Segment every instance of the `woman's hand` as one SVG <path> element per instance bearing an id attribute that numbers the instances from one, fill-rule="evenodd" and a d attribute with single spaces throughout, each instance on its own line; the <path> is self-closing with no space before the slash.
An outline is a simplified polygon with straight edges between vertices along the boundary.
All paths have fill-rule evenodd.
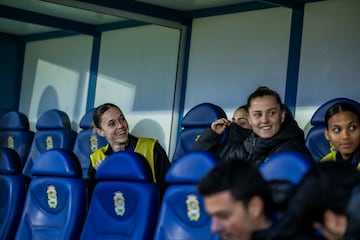
<path id="1" fill-rule="evenodd" d="M 230 125 L 231 123 L 231 121 L 225 118 L 221 118 L 217 120 L 213 122 L 212 121 L 211 128 L 214 132 L 215 132 L 220 135 L 225 131 L 226 127 Z"/>

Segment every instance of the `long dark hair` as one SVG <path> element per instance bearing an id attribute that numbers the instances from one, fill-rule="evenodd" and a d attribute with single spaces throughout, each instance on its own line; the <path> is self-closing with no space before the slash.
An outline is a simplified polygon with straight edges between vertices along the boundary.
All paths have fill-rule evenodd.
<path id="1" fill-rule="evenodd" d="M 284 110 L 282 102 L 280 97 L 278 93 L 273 90 L 269 89 L 268 87 L 262 86 L 260 87 L 258 87 L 248 98 L 247 104 L 248 108 L 251 106 L 251 101 L 256 98 L 260 97 L 269 96 L 273 96 L 278 104 L 280 105 L 281 110 Z"/>
<path id="2" fill-rule="evenodd" d="M 115 108 L 121 111 L 121 109 L 117 106 L 115 104 L 109 103 L 105 103 L 95 108 L 93 116 L 93 122 L 95 126 L 96 127 L 100 129 L 101 129 L 101 120 L 102 116 L 107 110 L 111 108 Z"/>
<path id="3" fill-rule="evenodd" d="M 326 112 L 325 117 L 326 128 L 328 128 L 328 122 L 331 117 L 341 112 L 345 112 L 346 111 L 351 112 L 356 115 L 359 121 L 360 121 L 360 114 L 356 107 L 353 105 L 349 103 L 345 102 L 334 103 Z"/>

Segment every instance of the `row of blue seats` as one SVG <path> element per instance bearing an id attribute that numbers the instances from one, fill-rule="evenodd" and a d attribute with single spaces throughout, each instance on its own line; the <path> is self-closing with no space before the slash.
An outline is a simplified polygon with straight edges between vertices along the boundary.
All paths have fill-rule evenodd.
<path id="1" fill-rule="evenodd" d="M 49 110 L 41 115 L 36 124 L 36 131 L 35 133 L 29 129 L 29 122 L 27 116 L 20 112 L 14 111 L 10 111 L 3 115 L 0 121 L 0 147 L 7 147 L 16 150 L 20 157 L 22 165 L 24 169 L 24 174 L 30 176 L 30 170 L 35 159 L 42 153 L 50 149 L 59 148 L 73 151 L 79 160 L 83 170 L 83 176 L 85 177 L 87 173 L 87 169 L 89 165 L 89 156 L 91 152 L 103 146 L 107 143 L 106 139 L 96 134 L 92 127 L 92 120 L 93 110 L 86 113 L 82 118 L 79 124 L 80 132 L 78 133 L 71 129 L 70 119 L 65 112 L 58 110 Z"/>
<path id="2" fill-rule="evenodd" d="M 16 150 L 20 156 L 24 170 L 24 174 L 30 176 L 30 170 L 34 160 L 42 153 L 50 149 L 57 148 L 65 149 L 73 151 L 79 160 L 83 170 L 83 177 L 87 177 L 87 170 L 89 166 L 89 155 L 95 150 L 103 146 L 107 143 L 106 139 L 96 134 L 92 127 L 92 120 L 93 110 L 91 110 L 84 115 L 80 121 L 79 126 L 81 130 L 77 133 L 71 129 L 70 120 L 67 114 L 62 111 L 53 109 L 46 112 L 41 115 L 36 124 L 36 132 L 29 130 L 29 122 L 27 116 L 21 112 L 13 111 L 9 111 L 0 118 L 0 147 L 7 147 Z M 210 125 L 212 121 L 222 117 L 226 117 L 225 112 L 219 107 L 213 104 L 207 103 L 197 105 L 187 113 L 182 122 L 183 130 L 172 159 L 174 161 L 189 151 L 197 135 L 199 135 L 204 128 Z"/>
<path id="3" fill-rule="evenodd" d="M 225 112 L 218 106 L 208 103 L 204 103 L 191 108 L 184 117 L 181 125 L 182 131 L 179 137 L 173 160 L 179 158 L 185 153 L 190 152 L 196 138 L 205 128 L 210 126 L 211 122 L 226 116 Z M 329 107 L 338 102 L 346 102 L 355 106 L 360 111 L 360 103 L 352 99 L 341 97 L 338 98 L 330 99 L 319 107 L 312 116 L 310 121 L 311 127 L 307 133 L 305 139 L 305 143 L 311 154 L 314 160 L 318 161 L 328 153 L 330 149 L 329 141 L 324 137 L 324 131 L 326 127 L 325 118 L 325 114 Z"/>
<path id="4" fill-rule="evenodd" d="M 6 113 L 0 120 L 0 147 L 7 147 L 15 149 L 20 156 L 24 167 L 24 173 L 28 176 L 34 160 L 42 153 L 53 148 L 61 148 L 73 151 L 80 161 L 83 171 L 83 176 L 86 177 L 89 164 L 89 153 L 106 144 L 106 140 L 95 133 L 92 129 L 92 110 L 86 113 L 81 120 L 79 126 L 82 130 L 78 133 L 71 130 L 69 118 L 65 112 L 57 110 L 49 110 L 40 117 L 36 124 L 37 133 L 35 133 L 29 130 L 29 123 L 25 114 L 14 111 Z M 226 114 L 222 108 L 216 105 L 209 103 L 202 103 L 189 110 L 185 115 L 181 123 L 182 129 L 173 155 L 172 162 L 187 153 L 190 152 L 196 138 L 206 127 L 210 126 L 211 122 L 226 116 Z M 356 101 L 346 98 L 336 98 L 328 101 L 319 107 L 310 120 L 313 127 L 309 131 L 305 139 L 306 144 L 315 160 L 321 159 L 329 150 L 330 146 L 324 135 L 325 124 L 324 117 L 326 111 L 332 104 L 342 101 L 349 102 L 360 109 L 360 104 Z"/>
<path id="5" fill-rule="evenodd" d="M 182 124 L 183 129 L 181 134 L 179 140 L 175 153 L 179 152 L 179 156 L 174 155 L 174 158 L 180 159 L 188 157 L 189 158 L 195 157 L 191 155 L 196 153 L 188 154 L 196 136 L 202 132 L 205 127 L 209 126 L 209 122 L 219 118 L 224 112 L 221 108 L 215 105 L 207 103 L 196 106 L 187 113 L 184 118 Z M 184 207 L 187 200 L 192 203 L 195 201 L 195 206 L 197 206 L 201 209 L 200 216 L 207 216 L 207 221 L 204 220 L 204 228 L 209 236 L 213 237 L 209 231 L 208 224 L 209 226 L 209 218 L 203 210 L 201 198 L 196 192 L 195 184 L 194 183 L 205 170 L 209 169 L 202 166 L 195 164 L 202 161 L 192 159 L 190 162 L 189 160 L 186 167 L 177 167 L 187 161 L 174 161 L 171 169 L 174 169 L 169 171 L 169 176 L 179 174 L 178 179 L 175 178 L 174 182 L 171 182 L 171 177 L 166 177 L 169 185 L 173 184 L 177 181 L 184 185 L 192 185 L 192 190 L 184 197 L 180 197 L 177 192 L 177 189 L 175 189 L 173 195 L 178 196 L 173 198 L 175 200 L 166 200 L 164 195 L 164 202 L 171 203 L 173 207 L 167 207 L 173 211 L 180 211 L 178 206 L 182 205 L 177 201 L 181 200 Z M 38 151 L 38 159 L 44 159 L 41 161 L 35 161 L 36 165 L 32 168 L 32 174 L 35 178 L 32 180 L 38 179 L 42 179 L 42 177 L 48 177 L 49 173 L 51 178 L 55 176 L 56 178 L 63 177 L 69 178 L 71 179 L 80 177 L 84 174 L 74 169 L 79 168 L 75 166 L 78 165 L 77 156 L 70 154 L 64 158 L 74 159 L 71 161 L 74 166 L 73 167 L 69 167 L 69 162 L 64 165 L 68 166 L 66 168 L 60 166 L 65 164 L 60 162 L 58 165 L 54 159 L 62 159 L 63 153 L 59 149 L 51 151 L 47 151 L 48 149 L 42 153 Z M 14 191 L 13 187 L 18 186 L 14 184 L 7 185 L 11 187 L 3 187 L 1 189 L 7 191 L 8 190 L 13 193 L 15 192 L 19 192 L 19 195 L 27 195 L 27 198 L 30 198 L 31 194 L 42 194 L 47 193 L 43 196 L 35 197 L 37 204 L 32 203 L 30 204 L 25 204 L 24 213 L 28 207 L 32 212 L 34 206 L 39 206 L 38 202 L 43 202 L 49 205 L 50 213 L 57 213 L 56 209 L 52 209 L 51 204 L 57 203 L 57 200 L 51 199 L 50 195 L 60 196 L 72 197 L 65 192 L 70 189 L 65 184 L 55 188 L 57 189 L 62 189 L 54 193 L 53 188 L 54 184 L 48 185 L 36 184 L 37 180 L 30 183 L 29 190 L 22 193 L 19 191 Z M 260 166 L 260 168 L 268 181 L 275 178 L 287 177 L 287 180 L 290 187 L 298 181 L 307 168 L 307 164 L 303 162 L 298 162 L 299 166 L 289 166 L 286 164 L 294 164 L 294 161 L 288 161 L 289 156 L 285 156 L 286 161 L 277 161 L 282 164 L 268 164 L 268 163 L 272 161 L 267 161 L 266 163 Z M 323 150 L 322 148 L 321 151 L 326 153 L 329 148 L 328 142 L 324 139 L 323 135 L 323 131 L 325 126 L 324 119 L 324 114 L 328 107 L 336 102 L 342 101 L 346 101 L 351 103 L 358 107 L 359 107 L 358 103 L 350 99 L 342 98 L 338 98 L 329 101 L 321 106 L 315 113 L 313 117 L 311 122 L 317 130 L 316 138 L 317 138 L 324 142 Z M 110 202 L 110 197 L 105 200 L 106 204 L 100 200 L 93 202 L 97 202 L 97 207 L 94 208 L 101 212 L 110 213 L 112 209 L 115 213 L 124 210 L 121 204 L 123 196 L 125 195 L 116 193 L 111 191 L 112 197 Z M 61 111 L 55 110 L 50 110 L 49 112 L 55 115 L 50 115 L 51 117 L 44 120 L 40 117 L 39 122 L 40 128 L 38 128 L 39 132 L 49 130 L 49 126 L 53 126 L 53 124 L 57 122 L 61 122 L 62 126 L 68 126 L 65 128 L 69 131 L 70 125 L 68 120 L 64 121 L 63 115 Z M 171 224 L 167 224 L 166 228 L 158 228 L 157 232 L 161 230 L 163 235 L 168 235 L 170 236 L 174 234 L 174 232 L 178 231 L 183 230 L 185 235 L 187 232 L 186 228 L 182 222 L 182 226 L 180 230 L 178 228 L 179 221 L 175 225 L 175 222 L 172 230 Z M 106 171 L 117 169 L 116 174 L 111 175 L 107 174 L 96 176 L 105 181 L 117 181 L 114 178 L 119 176 L 119 172 L 118 169 L 125 169 L 123 165 L 123 161 L 121 161 L 121 166 L 112 166 Z M 109 226 L 107 221 L 103 221 L 95 215 L 88 228 L 93 231 L 99 227 L 99 229 Z M 284 206 L 283 202 L 286 202 L 286 195 L 279 193 L 275 192 L 280 189 L 284 189 L 283 187 L 279 188 L 275 187 L 272 189 L 274 194 L 274 199 L 279 202 L 278 206 Z M 177 216 L 181 216 L 181 221 L 187 220 L 191 214 L 196 214 L 192 218 L 197 218 L 197 207 L 191 211 L 191 207 L 188 213 L 186 210 L 181 208 L 182 215 L 180 213 L 176 213 Z M 15 203 L 15 207 L 19 208 L 20 204 L 18 203 L 12 198 L 8 201 L 6 197 L 13 197 L 9 194 L 5 194 L 1 199 L 6 199 L 2 205 L 7 209 L 7 203 Z M 319 141 L 316 141 L 316 144 L 309 144 L 309 140 L 311 135 L 311 129 L 307 136 L 307 145 L 311 151 L 311 147 L 316 147 L 321 146 Z M 81 206 L 77 205 L 76 209 L 82 210 L 86 205 L 86 199 L 85 195 L 80 197 L 82 205 Z M 6 164 L 10 165 L 10 163 L 5 162 L 7 161 L 1 160 L 0 165 L 5 166 L 5 168 L 1 167 L 1 174 L 5 173 L 9 173 L 7 170 Z M 46 229 L 46 227 L 42 228 L 37 225 L 39 219 L 35 218 L 33 223 L 37 230 L 31 234 L 35 234 L 38 230 L 42 235 L 41 229 Z M 88 115 L 83 117 L 88 120 L 86 121 L 89 123 L 86 128 L 91 131 L 91 123 L 92 113 L 88 113 Z M 136 174 L 130 174 L 126 171 L 128 180 L 139 182 L 139 179 L 135 179 Z M 89 135 L 86 135 L 86 141 L 84 141 L 86 150 L 89 152 L 90 146 Z M 12 214 L 16 212 L 13 208 L 8 208 L 11 210 L 4 211 L 6 210 L 0 211 L 0 213 Z M 189 169 L 197 169 L 193 171 L 195 176 L 191 181 L 187 180 L 192 171 L 189 171 Z M 54 223 L 63 223 L 60 221 L 51 221 L 46 218 L 45 223 L 47 222 L 52 224 L 52 227 L 57 225 Z M 21 225 L 17 228 L 17 224 L 12 224 L 8 225 L 4 224 L 3 226 L 15 226 L 16 229 L 11 231 L 19 230 Z M 43 188 L 43 190 L 31 190 L 32 185 Z M 201 224 L 198 221 L 190 220 L 190 222 L 195 224 L 198 228 Z M 133 229 L 129 226 L 125 227 L 114 227 L 114 229 Z M 77 232 L 79 235 L 79 229 L 84 229 L 85 229 L 86 223 L 83 228 L 79 225 L 76 226 Z M 29 220 L 25 220 L 28 222 L 24 226 L 24 228 L 29 230 L 29 226 L 27 224 L 29 224 Z M 156 210 L 158 208 L 154 207 L 149 207 L 144 210 L 148 211 L 150 209 Z M 161 222 L 162 220 L 161 213 L 156 222 Z M 7 182 L 5 180 L 1 180 L 2 187 Z M 157 210 L 150 215 L 157 216 L 158 214 Z M 156 239 L 171 239 L 171 237 L 167 237 L 161 238 L 160 237 Z M 61 173 L 64 169 L 72 173 Z M 119 204 L 115 209 L 114 205 L 116 200 Z M 136 209 L 133 205 L 129 204 L 130 209 Z M 16 123 L 16 119 L 11 122 L 15 123 L 14 126 L 20 126 Z M 210 120 L 206 119 L 204 121 L 204 116 L 209 116 Z M 89 212 L 95 211 L 91 206 L 90 207 Z M 31 212 L 32 213 L 27 213 L 27 217 L 35 213 Z M 54 146 L 54 140 L 59 141 L 55 138 L 53 138 L 52 143 Z M 194 233 L 194 229 L 190 230 L 192 236 Z M 20 173 L 14 170 L 11 174 Z M 181 174 L 183 174 L 187 177 L 180 178 Z M 80 185 L 75 188 L 79 189 L 83 189 Z M 73 221 L 72 223 L 66 223 L 66 225 L 72 226 Z M 279 171 L 282 167 L 287 171 Z M 44 183 L 48 183 L 50 179 L 46 179 Z M 47 230 L 46 237 L 48 237 L 50 233 Z M 47 133 L 41 136 L 46 136 L 45 141 L 46 144 Z M 88 161 L 88 152 L 85 157 L 87 161 Z M 3 125 L 0 126 L 1 130 L 4 130 Z M 78 190 L 78 194 L 83 192 L 82 190 Z M 100 194 L 100 196 L 109 196 L 105 194 Z M 62 205 L 62 207 L 69 207 L 67 203 L 67 205 Z M 81 219 L 78 221 L 74 221 L 80 223 L 83 221 Z M 107 217 L 105 213 L 104 218 L 108 219 L 109 215 Z M 2 155 L 0 159 L 6 159 Z M 35 167 L 38 164 L 39 164 L 40 168 Z M 292 168 L 295 172 L 288 170 Z M 76 136 L 82 135 L 79 132 Z M 68 148 L 72 151 L 75 148 Z M 117 219 L 115 218 L 111 217 L 109 219 Z M 56 131 L 63 128 L 57 129 L 55 128 Z M 37 212 L 35 216 L 39 216 Z M 85 214 L 84 212 L 78 215 Z M 204 233 L 200 236 L 205 236 Z M 209 112 L 213 114 L 208 115 Z M 267 163 L 269 166 L 265 167 Z M 280 182 L 274 181 L 278 184 Z M 169 219 L 165 220 L 169 222 Z M 151 226 L 150 229 L 154 229 Z M 86 167 L 88 166 L 88 162 L 87 163 Z M 81 181 L 84 182 L 83 178 Z M 33 143 L 37 141 L 33 141 L 32 145 Z M 316 159 L 320 159 L 318 158 L 314 157 Z M 143 191 L 141 189 L 140 193 Z M 129 194 L 131 196 L 134 194 Z M 145 234 L 148 236 L 150 234 Z M 190 237 L 186 239 L 191 239 Z M 111 165 L 111 161 L 106 161 L 110 162 Z M 94 134 L 93 132 L 90 134 Z M 3 229 L 7 229 L 7 227 Z M 135 196 L 138 194 L 133 195 Z M 52 145 L 48 143 L 47 144 Z"/>
<path id="6" fill-rule="evenodd" d="M 192 152 L 184 155 L 174 162 L 167 173 L 166 180 L 168 185 L 162 200 L 160 201 L 158 189 L 148 177 L 143 165 L 142 156 L 135 153 L 121 152 L 113 154 L 99 168 L 96 175 L 98 181 L 93 193 L 89 208 L 86 207 L 86 182 L 81 176 L 81 171 L 79 163 L 74 155 L 70 151 L 59 149 L 50 150 L 40 155 L 34 164 L 31 170 L 33 177 L 28 187 L 21 171 L 20 160 L 14 150 L 3 147 L 0 151 L 0 182 L 2 186 L 0 190 L 0 197 L 3 201 L 0 205 L 0 233 L 1 239 L 153 239 L 157 240 L 182 239 L 218 239 L 210 232 L 211 219 L 205 211 L 202 197 L 198 193 L 196 187 L 198 180 L 217 164 L 215 157 L 207 152 Z M 288 152 L 275 155 L 260 166 L 260 170 L 266 180 L 275 185 L 272 189 L 280 212 L 287 200 L 288 195 L 278 191 L 292 192 L 282 187 L 276 189 L 276 185 L 285 183 L 292 187 L 296 186 L 309 168 L 309 160 L 296 153 Z"/>

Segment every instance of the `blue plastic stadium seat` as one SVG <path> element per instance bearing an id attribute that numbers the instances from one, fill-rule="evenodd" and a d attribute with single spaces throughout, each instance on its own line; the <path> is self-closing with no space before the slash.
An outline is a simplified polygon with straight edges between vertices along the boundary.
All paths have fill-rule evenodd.
<path id="1" fill-rule="evenodd" d="M 33 177 L 29 185 L 27 196 L 21 219 L 20 224 L 17 230 L 16 239 L 20 240 L 29 239 L 78 239 L 84 222 L 86 211 L 86 181 L 82 177 L 81 168 L 76 156 L 72 152 L 62 149 L 53 149 L 43 153 L 35 161 L 31 171 Z"/>
<path id="2" fill-rule="evenodd" d="M 77 133 L 71 129 L 70 119 L 66 113 L 62 111 L 53 109 L 46 112 L 41 115 L 36 124 L 37 131 L 35 134 L 29 154 L 24 166 L 24 170 L 23 171 L 24 175 L 31 177 L 31 169 L 35 160 L 43 153 L 51 149 L 59 148 L 64 149 L 71 151 L 73 150 L 73 148 Z"/>
<path id="3" fill-rule="evenodd" d="M 188 153 L 177 160 L 170 168 L 166 176 L 166 181 L 168 185 L 164 195 L 155 234 L 155 240 L 174 240 L 178 239 L 197 240 L 218 239 L 217 236 L 211 233 L 211 219 L 205 210 L 202 196 L 197 192 L 197 184 L 200 178 L 202 177 L 216 165 L 217 161 L 214 156 L 209 153 L 196 151 Z"/>
<path id="4" fill-rule="evenodd" d="M 22 168 L 21 161 L 16 151 L 8 148 L 0 148 L 0 217 L 0 233 L 1 239 L 5 240 L 9 239 L 14 239 L 17 228 L 19 223 L 23 208 L 26 194 L 26 182 L 25 178 L 22 174 Z"/>
<path id="5" fill-rule="evenodd" d="M 227 118 L 226 114 L 222 108 L 214 104 L 210 103 L 202 103 L 195 106 L 187 112 L 183 118 L 181 125 L 182 129 L 177 141 L 177 143 L 172 160 L 173 163 L 179 158 L 187 153 L 189 153 L 196 140 L 196 138 L 200 136 L 204 129 L 210 126 L 212 122 L 220 118 Z"/>
<path id="6" fill-rule="evenodd" d="M 5 108 L 0 108 L 0 117 L 1 117 L 6 113 L 10 111 L 11 111 L 11 109 Z"/>
<path id="7" fill-rule="evenodd" d="M 98 182 L 95 186 L 86 219 L 81 236 L 82 240 L 93 239 L 139 239 L 144 240 L 149 239 L 153 239 L 153 235 L 159 210 L 160 200 L 159 191 L 156 184 L 152 182 L 151 172 L 145 158 L 139 154 L 132 152 L 118 152 L 111 155 L 102 163 L 97 171 L 95 176 Z"/>
<path id="8" fill-rule="evenodd" d="M 80 121 L 79 126 L 82 130 L 78 133 L 76 138 L 73 151 L 78 158 L 80 162 L 82 169 L 84 179 L 87 177 L 87 173 L 90 163 L 90 159 L 89 157 L 91 153 L 107 144 L 107 140 L 103 137 L 99 136 L 93 129 L 92 123 L 93 119 L 94 108 L 85 114 Z"/>
<path id="9" fill-rule="evenodd" d="M 312 117 L 310 122 L 312 126 L 309 130 L 306 136 L 305 143 L 313 157 L 316 161 L 320 161 L 330 150 L 330 145 L 328 140 L 324 137 L 324 132 L 326 128 L 325 118 L 326 110 L 334 104 L 340 102 L 346 102 L 352 104 L 360 111 L 360 105 L 357 101 L 347 98 L 336 98 L 328 101 L 321 105 L 315 112 Z"/>
<path id="10" fill-rule="evenodd" d="M 21 167 L 23 167 L 28 156 L 33 139 L 34 135 L 33 131 L 29 130 L 29 123 L 28 119 L 26 115 L 20 112 L 16 111 L 9 111 L 3 115 L 0 119 L 0 147 L 5 147 L 13 149 L 17 152 L 20 158 L 21 162 Z"/>
<path id="11" fill-rule="evenodd" d="M 300 153 L 292 151 L 284 152 L 277 153 L 271 156 L 263 163 L 259 167 L 260 172 L 269 185 L 274 203 L 274 209 L 279 218 L 284 210 L 285 210 L 291 197 L 295 190 L 297 185 L 298 185 L 311 166 L 312 162 L 310 160 Z"/>

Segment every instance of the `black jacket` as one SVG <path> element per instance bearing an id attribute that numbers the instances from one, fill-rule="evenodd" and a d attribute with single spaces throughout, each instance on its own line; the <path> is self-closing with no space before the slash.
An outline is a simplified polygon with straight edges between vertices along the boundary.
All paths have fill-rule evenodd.
<path id="1" fill-rule="evenodd" d="M 354 152 L 350 158 L 348 160 L 344 160 L 341 155 L 337 150 L 336 155 L 336 161 L 344 162 L 344 161 L 349 163 L 350 164 L 351 164 L 356 168 L 360 169 L 360 147 L 358 147 Z"/>
<path id="2" fill-rule="evenodd" d="M 192 151 L 208 151 L 214 154 L 218 155 L 218 152 L 221 152 L 224 147 L 235 144 L 241 144 L 250 134 L 251 130 L 243 128 L 235 123 L 231 123 L 229 127 L 225 130 L 224 134 L 220 135 L 213 131 L 210 127 L 205 129 L 201 134 L 199 138 L 192 147 Z"/>
<path id="3" fill-rule="evenodd" d="M 252 235 L 251 240 L 325 240 L 322 236 L 318 235 L 315 230 L 311 229 L 306 230 L 304 229 L 299 229 L 289 225 L 287 221 L 285 225 L 284 222 L 280 222 L 274 221 L 276 222 L 272 224 L 272 226 L 264 230 L 259 231 L 255 231 Z"/>
<path id="4" fill-rule="evenodd" d="M 325 238 L 318 233 L 313 228 L 307 227 L 300 227 L 300 224 L 299 224 L 295 221 L 293 217 L 290 217 L 290 215 L 285 215 L 280 221 L 275 224 L 271 230 L 272 231 L 268 231 L 266 235 L 263 235 L 263 240 L 325 240 Z M 256 238 L 259 239 L 261 238 Z"/>
<path id="5" fill-rule="evenodd" d="M 360 210 L 360 184 L 359 184 L 352 189 L 352 194 L 348 203 L 347 204 L 346 212 L 347 220 L 347 227 L 345 235 L 345 240 L 359 240 L 360 238 L 360 218 L 359 214 Z"/>
<path id="6" fill-rule="evenodd" d="M 285 120 L 283 122 L 279 132 L 271 138 L 261 138 L 253 132 L 245 139 L 243 143 L 232 143 L 222 147 L 220 151 L 219 150 L 217 154 L 219 158 L 223 160 L 238 159 L 249 161 L 257 166 L 266 160 L 270 156 L 277 152 L 292 151 L 297 151 L 302 153 L 310 159 L 313 159 L 311 155 L 305 144 L 304 137 L 304 133 L 302 129 L 300 129 L 297 123 L 293 118 L 291 114 L 286 114 Z"/>

